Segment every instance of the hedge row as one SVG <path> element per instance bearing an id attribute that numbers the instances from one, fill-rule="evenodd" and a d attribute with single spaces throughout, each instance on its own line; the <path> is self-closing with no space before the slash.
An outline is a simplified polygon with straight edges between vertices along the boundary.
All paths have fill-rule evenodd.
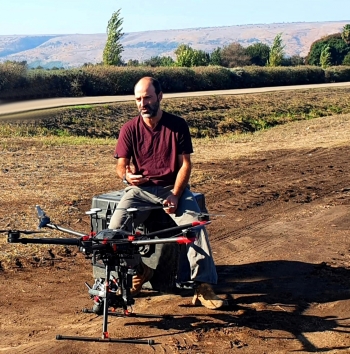
<path id="1" fill-rule="evenodd" d="M 142 76 L 153 76 L 160 80 L 164 92 L 184 92 L 228 89 L 309 84 L 350 81 L 350 67 L 346 66 L 331 67 L 325 70 L 319 67 L 313 66 L 285 67 L 256 67 L 252 66 L 230 69 L 216 66 L 188 68 L 176 67 L 142 68 L 134 67 L 93 66 L 79 69 L 57 70 L 52 71 L 42 70 L 26 70 L 22 65 L 11 63 L 0 64 L 0 100 L 11 100 L 56 97 L 70 97 L 132 94 L 134 85 Z"/>

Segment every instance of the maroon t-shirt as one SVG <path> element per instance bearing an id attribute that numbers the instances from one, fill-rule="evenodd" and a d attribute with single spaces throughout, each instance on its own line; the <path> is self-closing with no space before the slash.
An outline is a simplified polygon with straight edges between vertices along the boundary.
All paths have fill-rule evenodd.
<path id="1" fill-rule="evenodd" d="M 115 150 L 115 158 L 127 158 L 131 160 L 135 167 L 135 174 L 141 174 L 145 177 L 149 178 L 149 182 L 142 185 L 157 185 L 166 186 L 174 184 L 179 169 L 178 160 L 178 155 L 185 154 L 191 154 L 193 150 L 190 133 L 186 121 L 182 118 L 163 111 L 162 117 L 154 129 L 147 126 L 140 115 L 132 119 L 122 126 Z"/>

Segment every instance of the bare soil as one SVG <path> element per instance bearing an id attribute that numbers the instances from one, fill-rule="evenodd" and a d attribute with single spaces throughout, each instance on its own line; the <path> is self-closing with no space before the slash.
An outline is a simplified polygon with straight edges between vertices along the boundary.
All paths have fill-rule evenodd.
<path id="1" fill-rule="evenodd" d="M 155 316 L 127 317 L 109 317 L 109 330 L 111 338 L 155 340 L 155 344 L 108 343 L 56 340 L 56 333 L 71 336 L 100 337 L 102 329 L 102 317 L 83 313 L 80 309 L 93 306 L 84 283 L 93 281 L 90 262 L 74 248 L 6 244 L 5 236 L 0 242 L 1 278 L 2 290 L 0 305 L 0 353 L 113 353 L 117 352 L 148 353 L 265 353 L 350 352 L 350 259 L 349 255 L 350 201 L 350 115 L 321 118 L 292 123 L 230 141 L 218 139 L 196 142 L 192 190 L 205 193 L 208 210 L 216 216 L 209 228 L 219 279 L 216 292 L 229 301 L 229 307 L 215 311 L 191 305 L 192 294 L 186 291 L 166 295 L 145 290 L 137 300 L 134 309 L 135 314 Z M 46 146 L 36 139 L 7 139 L 0 153 L 0 229 L 37 229 L 34 206 L 40 204 L 56 223 L 81 231 L 89 231 L 89 220 L 85 212 L 90 208 L 92 196 L 123 188 L 114 175 L 113 146 Z M 50 230 L 50 236 L 63 235 Z"/>

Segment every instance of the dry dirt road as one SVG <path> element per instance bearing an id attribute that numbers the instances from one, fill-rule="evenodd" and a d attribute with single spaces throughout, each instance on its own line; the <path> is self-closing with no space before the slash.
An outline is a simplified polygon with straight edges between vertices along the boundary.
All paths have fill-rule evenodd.
<path id="1" fill-rule="evenodd" d="M 18 118 L 18 115 L 26 115 L 26 112 L 45 110 L 61 107 L 78 105 L 110 103 L 135 100 L 133 95 L 120 95 L 118 96 L 106 96 L 84 97 L 68 97 L 44 99 L 33 100 L 2 104 L 0 103 L 0 120 L 8 120 L 12 118 Z M 350 82 L 341 82 L 337 83 L 317 84 L 269 87 L 225 90 L 206 91 L 179 93 L 174 93 L 164 94 L 164 98 L 187 97 L 203 96 L 226 95 L 235 95 L 279 91 L 286 91 L 304 89 L 320 88 L 345 87 L 350 86 Z"/>
<path id="2" fill-rule="evenodd" d="M 55 340 L 56 334 L 93 337 L 100 336 L 102 329 L 102 317 L 82 313 L 81 309 L 92 305 L 83 282 L 93 282 L 90 262 L 74 249 L 50 248 L 6 244 L 5 237 L 0 240 L 1 279 L 2 289 L 0 303 L 0 353 L 110 353 L 121 352 L 144 353 L 303 353 L 313 352 L 350 353 L 350 235 L 350 115 L 322 118 L 289 124 L 252 135 L 247 135 L 230 142 L 222 140 L 196 142 L 192 188 L 205 194 L 210 213 L 226 215 L 215 218 L 209 228 L 212 246 L 219 276 L 216 292 L 229 301 L 229 307 L 216 311 L 191 306 L 191 293 L 165 294 L 144 292 L 134 306 L 135 313 L 157 315 L 161 317 L 109 318 L 110 337 L 122 339 L 138 338 L 156 341 L 154 345 L 60 341 Z M 35 204 L 41 205 L 56 223 L 81 231 L 89 231 L 89 221 L 84 213 L 90 208 L 92 196 L 123 187 L 114 175 L 113 146 L 44 146 L 36 139 L 6 139 L 0 152 L 0 228 L 32 229 L 37 227 L 34 211 Z M 8 254 L 12 254 L 12 261 L 8 264 Z M 168 313 L 172 318 L 161 318 Z"/>

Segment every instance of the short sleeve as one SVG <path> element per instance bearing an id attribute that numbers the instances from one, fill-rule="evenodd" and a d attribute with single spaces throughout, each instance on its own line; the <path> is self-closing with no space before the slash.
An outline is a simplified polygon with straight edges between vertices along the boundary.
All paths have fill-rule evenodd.
<path id="1" fill-rule="evenodd" d="M 133 149 L 132 148 L 132 132 L 129 126 L 125 125 L 121 128 L 119 136 L 115 149 L 114 157 L 118 159 L 119 158 L 131 158 Z"/>
<path id="2" fill-rule="evenodd" d="M 178 148 L 178 152 L 180 155 L 183 154 L 189 154 L 193 153 L 193 149 L 191 137 L 188 125 L 184 119 L 181 119 L 181 128 L 179 131 Z"/>

